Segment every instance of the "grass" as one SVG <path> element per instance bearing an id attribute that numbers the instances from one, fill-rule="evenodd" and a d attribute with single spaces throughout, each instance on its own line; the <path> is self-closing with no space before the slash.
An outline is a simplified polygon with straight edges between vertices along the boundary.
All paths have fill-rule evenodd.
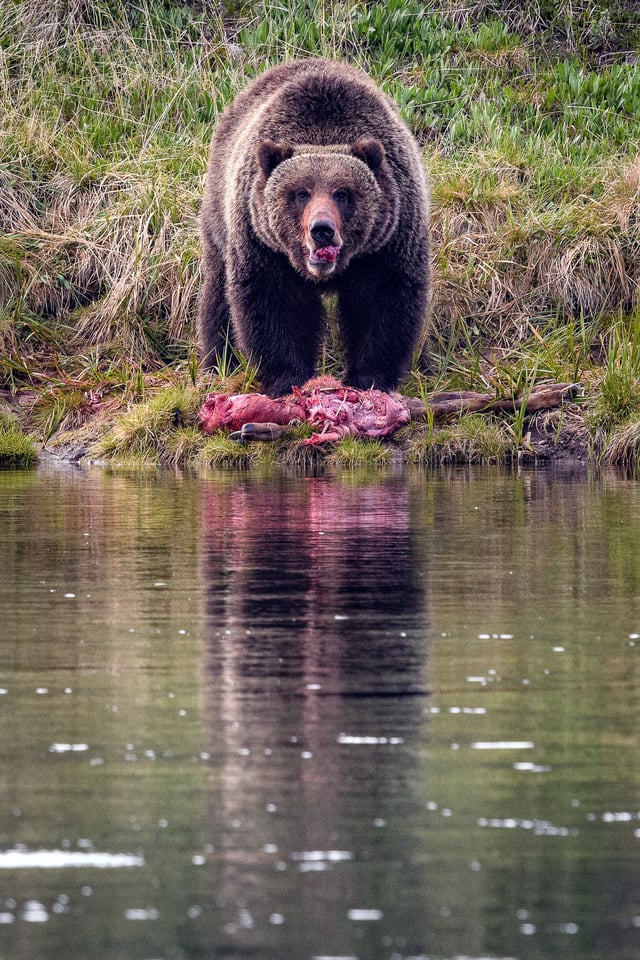
<path id="1" fill-rule="evenodd" d="M 640 312 L 636 311 L 632 317 L 625 321 L 621 320 L 611 328 L 602 346 L 604 361 L 598 377 L 597 390 L 587 411 L 587 423 L 592 429 L 594 449 L 601 462 L 637 471 L 640 465 Z"/>
<path id="2" fill-rule="evenodd" d="M 631 324 L 621 322 L 611 329 L 604 347 L 605 360 L 600 379 L 598 396 L 591 410 L 591 416 L 600 428 L 610 429 L 626 422 L 640 413 L 640 314 L 635 314 Z"/>
<path id="3" fill-rule="evenodd" d="M 491 463 L 504 462 L 517 456 L 518 445 L 512 432 L 505 423 L 493 418 L 488 418 L 478 415 L 468 415 L 446 426 L 419 436 L 409 443 L 407 457 L 410 463 L 422 465 L 436 465 L 466 463 Z"/>
<path id="4" fill-rule="evenodd" d="M 362 439 L 354 437 L 347 437 L 333 448 L 328 458 L 329 463 L 334 466 L 353 468 L 358 467 L 386 465 L 392 461 L 393 455 L 391 448 L 379 441 Z"/>
<path id="5" fill-rule="evenodd" d="M 600 457 L 601 462 L 606 465 L 619 467 L 637 476 L 640 459 L 640 421 L 635 420 L 613 430 L 607 439 L 606 445 L 602 451 Z"/>
<path id="6" fill-rule="evenodd" d="M 199 434 L 195 429 L 197 413 L 202 401 L 198 392 L 193 386 L 171 386 L 161 390 L 145 403 L 135 405 L 120 416 L 112 430 L 100 441 L 101 453 L 114 460 L 124 456 L 128 459 L 136 458 L 143 462 L 157 462 L 161 464 L 175 464 L 185 460 L 198 444 Z"/>
<path id="7" fill-rule="evenodd" d="M 24 466 L 33 463 L 36 458 L 37 452 L 33 438 L 23 433 L 16 419 L 6 414 L 0 413 L 0 466 Z"/>
<path id="8" fill-rule="evenodd" d="M 294 57 L 319 54 L 347 59 L 361 66 L 395 99 L 423 148 L 433 190 L 434 273 L 428 360 L 417 362 L 405 390 L 421 396 L 434 389 L 527 390 L 535 379 L 584 380 L 590 385 L 586 413 L 596 454 L 604 454 L 611 437 L 640 420 L 634 340 L 640 283 L 640 13 L 632 0 L 597 0 L 523 5 L 501 0 L 466 5 L 408 0 L 281 0 L 279 4 L 228 1 L 222 9 L 190 2 L 99 0 L 92 4 L 17 0 L 0 11 L 0 391 L 30 394 L 27 422 L 43 439 L 82 424 L 110 401 L 109 456 L 130 455 L 166 464 L 204 459 L 245 464 L 257 456 L 247 448 L 202 452 L 194 431 L 195 398 L 202 399 L 192 344 L 201 268 L 197 221 L 209 143 L 217 117 L 239 89 L 267 66 Z M 257 374 L 231 357 L 217 378 L 229 392 L 254 388 Z M 477 451 L 472 422 L 466 439 L 440 439 L 464 456 L 501 456 Z M 173 389 L 177 380 L 185 392 L 177 423 L 170 404 L 153 396 Z M 522 440 L 528 424 L 507 419 L 512 447 Z M 339 353 L 330 341 L 322 366 L 340 373 Z M 429 460 L 436 431 L 431 424 L 418 459 Z"/>

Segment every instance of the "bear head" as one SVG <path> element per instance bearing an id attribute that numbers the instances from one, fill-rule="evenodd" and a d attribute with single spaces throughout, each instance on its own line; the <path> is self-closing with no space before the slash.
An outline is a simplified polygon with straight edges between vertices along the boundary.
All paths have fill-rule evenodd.
<path id="1" fill-rule="evenodd" d="M 254 230 L 267 246 L 286 255 L 294 269 L 307 278 L 320 282 L 343 272 L 353 258 L 377 252 L 388 240 L 397 224 L 399 201 L 381 142 L 375 139 L 357 141 L 349 146 L 297 146 L 266 140 L 259 143 L 256 152 L 258 171 L 251 196 L 251 213 Z"/>

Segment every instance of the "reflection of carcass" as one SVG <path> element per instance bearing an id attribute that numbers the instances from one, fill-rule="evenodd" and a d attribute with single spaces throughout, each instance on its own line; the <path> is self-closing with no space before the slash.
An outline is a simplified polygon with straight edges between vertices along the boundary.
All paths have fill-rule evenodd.
<path id="1" fill-rule="evenodd" d="M 204 432 L 211 433 L 223 427 L 240 431 L 239 439 L 273 439 L 282 433 L 282 427 L 292 424 L 306 422 L 317 428 L 317 432 L 302 442 L 313 445 L 328 441 L 336 441 L 348 436 L 377 438 L 389 435 L 410 421 L 411 415 L 407 401 L 397 393 L 389 394 L 374 389 L 362 390 L 343 386 L 332 378 L 326 377 L 310 381 L 301 388 L 295 387 L 291 398 L 273 398 L 260 394 L 229 396 L 209 393 L 200 412 L 199 421 Z"/>

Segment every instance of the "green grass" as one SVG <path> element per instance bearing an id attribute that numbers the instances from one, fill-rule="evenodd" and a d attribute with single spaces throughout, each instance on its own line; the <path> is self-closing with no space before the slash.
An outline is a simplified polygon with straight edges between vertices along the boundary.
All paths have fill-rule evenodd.
<path id="1" fill-rule="evenodd" d="M 37 392 L 31 423 L 43 438 L 83 420 L 103 398 L 112 398 L 126 412 L 134 401 L 145 403 L 149 378 L 168 369 L 197 383 L 193 344 L 201 264 L 197 222 L 209 142 L 217 117 L 238 91 L 265 67 L 294 57 L 322 54 L 356 62 L 393 97 L 422 146 L 432 182 L 434 268 L 429 359 L 415 368 L 406 389 L 421 395 L 435 388 L 526 389 L 535 379 L 588 380 L 592 394 L 588 423 L 599 438 L 640 416 L 635 404 L 636 374 L 626 368 L 619 332 L 635 322 L 640 284 L 640 12 L 633 0 L 547 1 L 533 6 L 498 0 L 466 5 L 405 0 L 282 0 L 277 4 L 229 0 L 218 13 L 213 5 L 123 0 L 97 0 L 89 5 L 16 0 L 0 10 L 0 390 Z M 196 457 L 192 418 L 170 429 L 170 443 L 154 425 L 162 413 L 143 406 L 144 427 L 129 410 L 110 442 L 164 463 Z M 230 391 L 255 388 L 256 371 L 236 372 L 236 357 L 219 376 Z M 340 373 L 339 352 L 330 338 L 322 367 Z M 513 424 L 517 436 L 527 425 Z"/>
<path id="2" fill-rule="evenodd" d="M 189 458 L 191 452 L 198 444 L 195 429 L 197 413 L 202 401 L 200 394 L 194 386 L 169 386 L 159 391 L 148 401 L 133 406 L 119 417 L 115 425 L 100 442 L 101 452 L 113 460 L 122 457 L 137 458 L 142 462 L 157 462 L 165 464 L 175 464 Z"/>
<path id="3" fill-rule="evenodd" d="M 0 466 L 24 466 L 33 463 L 37 455 L 36 447 L 33 438 L 23 433 L 16 419 L 6 414 L 0 413 Z"/>
<path id="4" fill-rule="evenodd" d="M 602 342 L 603 362 L 597 373 L 598 378 L 595 391 L 586 411 L 586 422 L 592 433 L 595 456 L 604 463 L 622 466 L 636 472 L 640 467 L 640 313 L 636 311 L 632 316 L 613 325 Z"/>
<path id="5" fill-rule="evenodd" d="M 640 314 L 636 314 L 631 323 L 621 322 L 612 328 L 604 346 L 605 360 L 599 384 L 599 394 L 593 406 L 591 414 L 600 427 L 607 429 L 617 426 L 640 414 Z"/>
<path id="6" fill-rule="evenodd" d="M 362 439 L 355 437 L 347 437 L 333 447 L 328 457 L 328 462 L 333 466 L 353 468 L 358 467 L 387 465 L 392 461 L 393 457 L 392 449 L 387 445 L 375 440 Z"/>
<path id="7" fill-rule="evenodd" d="M 502 420 L 476 415 L 464 416 L 452 423 L 418 435 L 408 443 L 407 462 L 423 465 L 438 465 L 462 463 L 492 463 L 505 462 L 517 456 L 518 446 L 514 431 Z"/>
<path id="8" fill-rule="evenodd" d="M 261 443 L 242 444 L 230 438 L 226 432 L 206 438 L 194 462 L 201 467 L 245 469 L 253 467 L 263 467 L 275 463 L 275 451 L 271 444 Z"/>

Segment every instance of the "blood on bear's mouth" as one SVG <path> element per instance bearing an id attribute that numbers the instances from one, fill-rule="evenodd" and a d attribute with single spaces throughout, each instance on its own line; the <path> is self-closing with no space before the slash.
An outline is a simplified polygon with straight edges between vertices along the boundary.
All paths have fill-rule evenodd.
<path id="1" fill-rule="evenodd" d="M 326 246 L 311 250 L 309 254 L 309 261 L 313 264 L 326 264 L 333 265 L 336 261 L 341 249 L 341 246 L 327 245 Z"/>

